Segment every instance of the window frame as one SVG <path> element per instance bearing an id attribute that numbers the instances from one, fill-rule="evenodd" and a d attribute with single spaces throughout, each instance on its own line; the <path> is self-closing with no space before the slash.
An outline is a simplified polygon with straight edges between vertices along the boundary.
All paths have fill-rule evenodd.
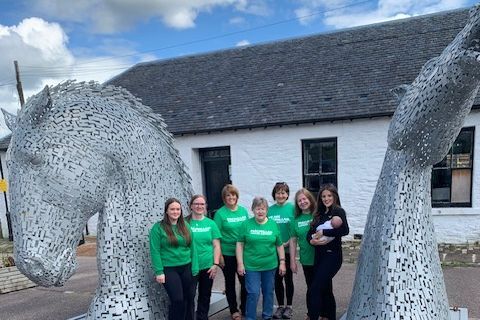
<path id="1" fill-rule="evenodd" d="M 463 127 L 456 138 L 454 144 L 462 132 L 470 131 L 472 132 L 471 151 L 470 150 L 471 158 L 471 166 L 468 168 L 456 168 L 452 169 L 452 165 L 450 162 L 450 202 L 434 202 L 432 196 L 433 198 L 433 176 L 436 165 L 432 166 L 432 171 L 430 184 L 431 188 L 430 196 L 432 209 L 433 208 L 472 208 L 473 184 L 474 168 L 475 164 L 474 160 L 475 148 L 475 126 L 471 126 L 467 127 Z M 454 170 L 470 170 L 470 193 L 469 202 L 461 202 L 453 203 L 451 202 L 452 194 L 452 176 L 451 172 Z M 453 143 L 451 149 L 450 147 L 448 154 L 438 163 L 443 162 L 445 158 L 449 153 L 451 155 L 451 159 L 453 159 Z"/>
<path id="2" fill-rule="evenodd" d="M 335 181 L 334 185 L 338 188 L 338 141 L 337 137 L 327 137 L 323 138 L 315 138 L 303 139 L 301 140 L 302 156 L 302 186 L 311 192 L 316 196 L 319 192 L 311 190 L 306 187 L 306 180 L 307 176 L 316 176 L 314 174 L 310 174 L 306 171 L 308 171 L 308 165 L 306 168 L 306 143 L 335 143 Z M 320 171 L 316 175 L 321 176 Z M 319 184 L 319 190 L 320 188 L 322 184 Z"/>

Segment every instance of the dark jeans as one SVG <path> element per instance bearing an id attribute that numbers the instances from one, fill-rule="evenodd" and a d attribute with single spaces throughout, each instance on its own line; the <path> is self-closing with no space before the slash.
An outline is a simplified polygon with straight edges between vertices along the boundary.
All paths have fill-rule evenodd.
<path id="1" fill-rule="evenodd" d="M 237 271 L 237 262 L 235 256 L 228 256 L 224 255 L 224 261 L 225 265 L 223 269 L 223 272 L 225 280 L 225 286 L 226 296 L 229 307 L 230 313 L 232 314 L 239 311 L 237 305 L 236 292 L 235 277 L 237 274 L 240 284 L 241 288 L 240 293 L 240 309 L 243 315 L 245 314 L 246 302 L 246 297 L 245 280 L 244 276 L 238 276 Z"/>
<path id="2" fill-rule="evenodd" d="M 293 274 L 290 267 L 290 255 L 285 253 L 286 271 L 285 276 L 280 276 L 277 267 L 275 275 L 275 292 L 277 300 L 279 306 L 285 305 L 284 297 L 286 292 L 286 301 L 287 301 L 286 305 L 292 305 L 293 297 L 294 293 Z M 283 281 L 285 281 L 285 286 L 284 288 Z"/>
<path id="3" fill-rule="evenodd" d="M 168 320 L 194 320 L 194 307 L 195 285 L 196 279 L 192 275 L 191 268 L 191 264 L 181 266 L 169 267 L 164 267 L 165 281 L 164 286 L 170 299 L 169 315 Z"/>
<path id="4" fill-rule="evenodd" d="M 213 279 L 209 279 L 209 274 L 206 272 L 210 269 L 204 269 L 199 272 L 198 277 L 198 294 L 197 301 L 196 320 L 207 320 L 208 318 L 209 308 L 210 304 L 211 292 L 213 284 Z"/>
<path id="5" fill-rule="evenodd" d="M 314 267 L 312 266 L 306 265 L 302 265 L 303 270 L 305 278 L 307 289 L 306 294 L 307 314 L 308 316 L 309 314 L 309 310 L 312 308 L 310 298 L 310 289 L 313 282 L 314 271 Z"/>
<path id="6" fill-rule="evenodd" d="M 325 252 L 319 253 L 317 251 L 315 258 L 313 281 L 309 293 L 311 304 L 308 312 L 311 320 L 317 320 L 320 316 L 328 318 L 330 320 L 336 320 L 336 304 L 333 292 L 333 284 L 332 282 L 333 278 L 339 270 L 342 264 L 342 251 L 332 251 L 330 250 Z"/>

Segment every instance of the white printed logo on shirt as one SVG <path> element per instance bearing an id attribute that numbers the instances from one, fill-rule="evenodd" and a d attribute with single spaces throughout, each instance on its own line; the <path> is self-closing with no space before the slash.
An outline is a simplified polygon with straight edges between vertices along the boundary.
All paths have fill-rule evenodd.
<path id="1" fill-rule="evenodd" d="M 252 229 L 251 231 L 250 229 L 250 234 L 255 235 L 269 236 L 273 234 L 273 231 L 269 230 L 260 230 Z"/>
<path id="2" fill-rule="evenodd" d="M 211 228 L 212 227 L 191 227 L 192 231 L 197 233 L 204 232 L 210 232 Z"/>
<path id="3" fill-rule="evenodd" d="M 227 222 L 232 223 L 238 222 L 242 222 L 246 220 L 248 218 L 245 216 L 241 216 L 243 217 L 227 218 L 226 217 Z"/>

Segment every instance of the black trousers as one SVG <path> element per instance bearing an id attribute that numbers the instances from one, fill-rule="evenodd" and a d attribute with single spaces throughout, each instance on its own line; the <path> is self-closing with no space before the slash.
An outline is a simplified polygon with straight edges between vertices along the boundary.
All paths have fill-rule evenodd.
<path id="1" fill-rule="evenodd" d="M 333 284 L 332 282 L 333 278 L 339 270 L 342 264 L 342 251 L 329 251 L 322 252 L 317 252 L 315 258 L 313 281 L 309 293 L 311 304 L 308 312 L 311 320 L 317 320 L 320 316 L 328 318 L 330 320 L 336 320 L 336 304 L 333 292 Z"/>
<path id="2" fill-rule="evenodd" d="M 293 274 L 290 267 L 290 255 L 286 253 L 285 256 L 286 268 L 286 272 L 284 276 L 279 275 L 278 267 L 275 274 L 275 292 L 277 300 L 279 306 L 285 305 L 285 293 L 286 295 L 286 301 L 287 301 L 286 305 L 292 305 L 293 297 L 294 293 Z M 285 282 L 285 287 L 283 283 L 283 282 Z"/>
<path id="3" fill-rule="evenodd" d="M 186 265 L 171 267 L 164 267 L 165 281 L 164 286 L 170 299 L 169 315 L 168 320 L 194 320 L 194 305 L 195 287 L 196 279 L 192 275 L 191 268 L 191 264 L 186 264 Z"/>
<path id="4" fill-rule="evenodd" d="M 303 270 L 305 278 L 307 289 L 306 294 L 307 314 L 308 316 L 309 314 L 309 310 L 312 308 L 310 298 L 310 289 L 313 282 L 314 271 L 314 267 L 312 266 L 306 265 L 302 265 Z"/>
<path id="5" fill-rule="evenodd" d="M 211 292 L 213 284 L 213 279 L 209 279 L 209 274 L 206 272 L 210 269 L 204 269 L 199 272 L 198 277 L 198 294 L 197 301 L 196 320 L 208 320 L 209 307 L 210 305 Z"/>
<path id="6" fill-rule="evenodd" d="M 244 276 L 239 276 L 237 273 L 237 262 L 235 256 L 228 256 L 224 255 L 224 261 L 225 265 L 223 271 L 225 282 L 225 286 L 226 296 L 229 307 L 230 313 L 232 314 L 239 311 L 237 306 L 235 278 L 237 274 L 237 276 L 241 286 L 240 291 L 240 310 L 242 314 L 245 314 L 246 301 L 246 297 L 245 280 Z"/>

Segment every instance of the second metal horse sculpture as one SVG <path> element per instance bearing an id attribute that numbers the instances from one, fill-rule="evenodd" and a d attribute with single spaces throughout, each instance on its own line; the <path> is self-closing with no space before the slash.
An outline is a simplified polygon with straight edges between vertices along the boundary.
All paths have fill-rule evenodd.
<path id="1" fill-rule="evenodd" d="M 430 185 L 432 166 L 444 158 L 462 127 L 465 118 L 469 113 L 480 86 L 480 5 L 476 5 L 470 12 L 468 23 L 441 55 L 428 61 L 412 84 L 399 87 L 394 91 L 397 95 L 399 104 L 391 122 L 388 134 L 388 146 L 382 170 L 371 205 L 366 224 L 353 292 L 347 315 L 347 320 L 368 319 L 381 319 L 448 320 L 449 309 L 431 215 Z"/>

